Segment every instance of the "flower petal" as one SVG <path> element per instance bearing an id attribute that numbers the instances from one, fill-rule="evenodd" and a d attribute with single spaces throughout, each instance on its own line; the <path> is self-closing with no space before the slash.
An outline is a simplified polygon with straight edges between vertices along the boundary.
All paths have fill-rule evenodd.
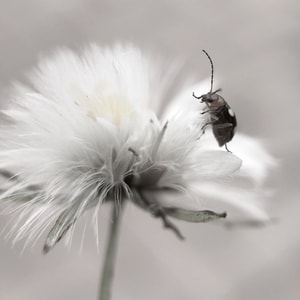
<path id="1" fill-rule="evenodd" d="M 241 158 L 243 164 L 240 170 L 236 175 L 244 177 L 249 178 L 258 185 L 263 185 L 264 181 L 271 170 L 278 166 L 278 162 L 266 149 L 263 145 L 262 141 L 256 138 L 251 137 L 241 133 L 237 133 L 229 144 L 229 148 L 232 152 L 234 154 Z M 212 133 L 210 130 L 207 130 L 206 134 L 201 137 L 203 148 L 207 150 L 218 149 L 218 146 Z"/>
<path id="2" fill-rule="evenodd" d="M 204 178 L 206 179 L 222 177 L 230 175 L 240 169 L 242 163 L 241 159 L 231 153 L 224 151 L 212 150 L 210 151 L 204 151 L 198 154 L 195 160 L 197 160 L 194 164 L 195 172 L 198 178 Z"/>
<path id="3" fill-rule="evenodd" d="M 207 210 L 197 211 L 182 209 L 172 207 L 174 208 L 164 208 L 165 213 L 170 216 L 184 221 L 195 223 L 203 223 L 226 217 L 226 213 L 215 213 L 217 212 Z"/>
<path id="4" fill-rule="evenodd" d="M 197 196 L 201 198 L 201 203 L 210 209 L 216 210 L 221 209 L 226 211 L 230 217 L 230 219 L 236 219 L 236 215 L 240 218 L 246 217 L 247 218 L 251 218 L 257 220 L 267 221 L 270 219 L 264 209 L 263 200 L 266 196 L 263 190 L 256 189 L 252 189 L 248 190 L 243 188 L 235 187 L 228 185 L 224 183 L 208 182 L 201 182 L 203 183 L 195 184 L 190 187 Z"/>
<path id="5" fill-rule="evenodd" d="M 77 210 L 73 208 L 69 208 L 62 212 L 56 221 L 55 225 L 52 228 L 48 234 L 46 240 L 43 250 L 44 254 L 48 253 L 61 239 L 67 232 L 70 228 L 76 221 L 76 217 Z"/>

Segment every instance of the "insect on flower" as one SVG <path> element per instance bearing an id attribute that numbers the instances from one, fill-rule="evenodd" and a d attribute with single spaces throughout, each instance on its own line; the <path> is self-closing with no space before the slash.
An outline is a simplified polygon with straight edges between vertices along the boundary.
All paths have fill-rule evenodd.
<path id="1" fill-rule="evenodd" d="M 46 229 L 51 228 L 47 236 L 44 248 L 45 253 L 52 249 L 86 212 L 92 212 L 96 235 L 98 212 L 103 203 L 111 202 L 114 206 L 127 201 L 137 205 L 161 220 L 164 226 L 170 229 L 179 237 L 184 238 L 168 217 L 191 222 L 205 222 L 226 217 L 225 213 L 194 209 L 190 210 L 186 203 L 192 199 L 205 198 L 193 193 L 193 186 L 201 187 L 200 183 L 228 176 L 240 169 L 242 162 L 240 158 L 230 153 L 213 148 L 205 148 L 206 141 L 198 138 L 200 128 L 207 125 L 199 116 L 196 102 L 191 98 L 190 104 L 186 106 L 186 96 L 178 98 L 179 102 L 172 100 L 160 118 L 158 112 L 165 89 L 170 84 L 170 74 L 164 74 L 149 57 L 133 46 L 117 46 L 105 49 L 92 44 L 79 55 L 68 49 L 59 50 L 49 58 L 43 58 L 30 77 L 31 86 L 18 84 L 7 108 L 0 111 L 10 120 L 0 128 L 0 172 L 8 178 L 9 186 L 0 193 L 0 200 L 12 206 L 11 212 L 17 213 L 8 235 L 14 237 L 13 243 L 26 238 L 26 244 L 37 239 Z M 198 98 L 208 106 L 214 133 L 220 145 L 226 144 L 233 136 L 236 120 L 229 106 L 222 97 L 212 92 L 213 70 L 212 66 L 211 92 Z M 176 197 L 181 200 L 178 205 L 173 201 Z M 238 205 L 245 205 L 243 201 L 237 201 Z"/>
<path id="2" fill-rule="evenodd" d="M 205 103 L 208 109 L 202 112 L 202 114 L 209 113 L 210 119 L 202 128 L 203 132 L 207 126 L 212 124 L 213 133 L 220 147 L 224 145 L 227 151 L 230 152 L 227 147 L 227 143 L 232 140 L 235 133 L 235 129 L 237 125 L 237 122 L 235 114 L 229 105 L 224 98 L 217 94 L 222 89 L 218 89 L 213 92 L 213 82 L 214 68 L 212 60 L 208 53 L 204 50 L 202 50 L 208 58 L 211 64 L 211 84 L 210 91 L 206 94 L 204 94 L 199 97 L 193 93 L 193 96 L 197 99 L 201 99 L 201 103 Z"/>

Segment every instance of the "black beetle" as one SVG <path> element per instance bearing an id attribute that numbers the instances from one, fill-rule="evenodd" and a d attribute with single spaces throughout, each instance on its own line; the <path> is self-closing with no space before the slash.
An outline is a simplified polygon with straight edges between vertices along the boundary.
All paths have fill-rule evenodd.
<path id="1" fill-rule="evenodd" d="M 235 114 L 229 105 L 224 98 L 217 94 L 222 89 L 218 89 L 212 93 L 213 86 L 213 82 L 214 68 L 212 60 L 208 53 L 204 50 L 202 50 L 208 58 L 211 64 L 211 87 L 209 92 L 198 97 L 193 93 L 193 96 L 197 99 L 201 99 L 201 103 L 205 103 L 208 109 L 202 112 L 202 114 L 209 113 L 211 119 L 201 128 L 204 132 L 205 127 L 212 124 L 213 133 L 220 147 L 224 145 L 227 151 L 230 152 L 228 149 L 226 144 L 231 141 L 235 133 L 235 129 L 237 125 Z"/>

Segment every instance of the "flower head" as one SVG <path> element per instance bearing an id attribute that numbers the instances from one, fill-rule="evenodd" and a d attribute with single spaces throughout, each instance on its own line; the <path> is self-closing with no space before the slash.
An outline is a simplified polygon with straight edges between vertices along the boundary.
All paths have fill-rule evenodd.
<path id="1" fill-rule="evenodd" d="M 1 112 L 9 118 L 9 123 L 1 127 L 0 168 L 10 172 L 9 180 L 10 184 L 0 197 L 13 203 L 18 213 L 18 218 L 14 225 L 15 241 L 27 236 L 29 240 L 37 237 L 51 224 L 56 223 L 48 235 L 44 251 L 48 251 L 55 245 L 82 214 L 93 208 L 96 216 L 99 206 L 106 201 L 121 202 L 128 199 L 162 218 L 165 224 L 180 235 L 175 227 L 166 219 L 166 215 L 196 221 L 218 218 L 226 215 L 208 212 L 193 215 L 183 208 L 188 200 L 197 198 L 191 187 L 203 183 L 213 182 L 232 174 L 240 169 L 242 163 L 240 158 L 219 148 L 215 145 L 211 147 L 201 130 L 206 121 L 204 116 L 200 114 L 203 107 L 192 97 L 192 93 L 180 95 L 166 108 L 159 120 L 158 111 L 162 101 L 163 92 L 169 79 L 168 75 L 160 71 L 151 59 L 132 46 L 116 46 L 112 48 L 103 48 L 93 45 L 78 55 L 67 49 L 57 51 L 52 57 L 42 60 L 30 77 L 30 85 L 16 85 L 15 93 L 11 99 L 8 108 Z M 180 209 L 171 204 L 163 204 L 163 199 L 179 195 L 181 199 Z"/>

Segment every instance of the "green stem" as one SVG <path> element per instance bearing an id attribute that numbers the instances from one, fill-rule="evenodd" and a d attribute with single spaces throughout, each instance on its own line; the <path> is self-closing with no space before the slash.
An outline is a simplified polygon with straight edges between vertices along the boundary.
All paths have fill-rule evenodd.
<path id="1" fill-rule="evenodd" d="M 99 300 L 111 300 L 111 289 L 114 272 L 114 268 L 117 246 L 118 236 L 120 225 L 121 218 L 121 214 L 123 209 L 123 203 L 117 204 L 114 202 L 111 204 L 113 205 L 111 214 L 112 218 L 109 233 L 107 246 L 104 258 L 104 263 L 102 271 L 101 281 L 99 293 Z"/>

